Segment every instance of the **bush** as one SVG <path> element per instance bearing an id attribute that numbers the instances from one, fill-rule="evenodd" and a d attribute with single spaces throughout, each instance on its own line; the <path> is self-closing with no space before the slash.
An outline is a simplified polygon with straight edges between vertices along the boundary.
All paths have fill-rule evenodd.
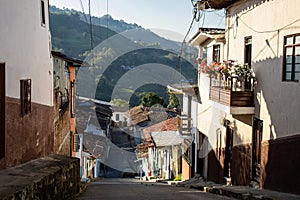
<path id="1" fill-rule="evenodd" d="M 179 175 L 175 177 L 174 180 L 175 181 L 181 181 L 182 175 L 183 174 L 177 174 Z"/>

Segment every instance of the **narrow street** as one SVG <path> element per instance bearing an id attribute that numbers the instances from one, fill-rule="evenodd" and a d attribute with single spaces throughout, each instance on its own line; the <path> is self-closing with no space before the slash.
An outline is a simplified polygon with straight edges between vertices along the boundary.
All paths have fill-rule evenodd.
<path id="1" fill-rule="evenodd" d="M 233 199 L 227 197 L 215 195 L 188 188 L 171 186 L 161 183 L 143 182 L 143 183 L 138 180 L 132 179 L 105 179 L 89 183 L 85 191 L 77 197 L 77 200 L 105 199 L 106 200 L 124 199 L 127 200 L 137 200 L 144 199 L 142 200 L 153 199 L 157 199 L 155 200 L 164 199 L 177 200 L 188 199 L 215 200 L 222 199 Z"/>

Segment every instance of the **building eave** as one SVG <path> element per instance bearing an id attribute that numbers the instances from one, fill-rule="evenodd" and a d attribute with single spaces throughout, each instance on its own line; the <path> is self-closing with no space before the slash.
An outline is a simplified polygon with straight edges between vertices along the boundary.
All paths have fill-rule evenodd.
<path id="1" fill-rule="evenodd" d="M 198 32 L 195 34 L 189 42 L 192 46 L 199 46 L 203 44 L 208 40 L 211 39 L 211 40 L 215 39 L 216 40 L 225 39 L 225 29 L 217 28 L 199 28 Z"/>
<path id="2" fill-rule="evenodd" d="M 55 57 L 62 59 L 68 63 L 72 63 L 70 64 L 73 65 L 75 67 L 80 67 L 83 63 L 83 61 L 81 60 L 76 59 L 66 56 L 68 55 L 63 54 L 60 52 L 55 51 L 51 51 L 52 56 Z"/>
<path id="3" fill-rule="evenodd" d="M 239 1 L 241 0 L 207 0 L 208 4 L 207 2 L 206 8 L 217 9 L 221 9 L 226 8 Z"/>

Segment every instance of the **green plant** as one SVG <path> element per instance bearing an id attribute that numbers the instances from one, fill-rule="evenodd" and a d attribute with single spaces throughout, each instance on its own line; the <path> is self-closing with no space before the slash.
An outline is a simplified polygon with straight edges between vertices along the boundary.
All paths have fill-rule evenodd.
<path id="1" fill-rule="evenodd" d="M 253 76 L 253 72 L 251 68 L 251 66 L 250 66 L 246 63 L 244 64 L 238 64 L 234 65 L 234 70 L 233 74 L 239 77 L 240 79 L 249 80 L 249 78 Z"/>
<path id="2" fill-rule="evenodd" d="M 181 181 L 182 179 L 182 174 L 178 174 L 174 179 L 174 181 Z"/>

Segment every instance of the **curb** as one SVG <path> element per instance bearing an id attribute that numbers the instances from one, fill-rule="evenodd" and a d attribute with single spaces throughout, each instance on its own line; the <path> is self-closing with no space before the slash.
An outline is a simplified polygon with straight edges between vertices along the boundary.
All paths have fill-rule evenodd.
<path id="1" fill-rule="evenodd" d="M 205 192 L 214 194 L 219 195 L 230 197 L 237 199 L 246 200 L 274 200 L 274 199 L 264 195 L 260 195 L 254 194 L 247 192 L 248 193 L 237 192 L 221 186 L 203 186 L 191 185 L 188 187 L 195 189 Z M 184 187 L 183 184 L 182 186 Z"/>

